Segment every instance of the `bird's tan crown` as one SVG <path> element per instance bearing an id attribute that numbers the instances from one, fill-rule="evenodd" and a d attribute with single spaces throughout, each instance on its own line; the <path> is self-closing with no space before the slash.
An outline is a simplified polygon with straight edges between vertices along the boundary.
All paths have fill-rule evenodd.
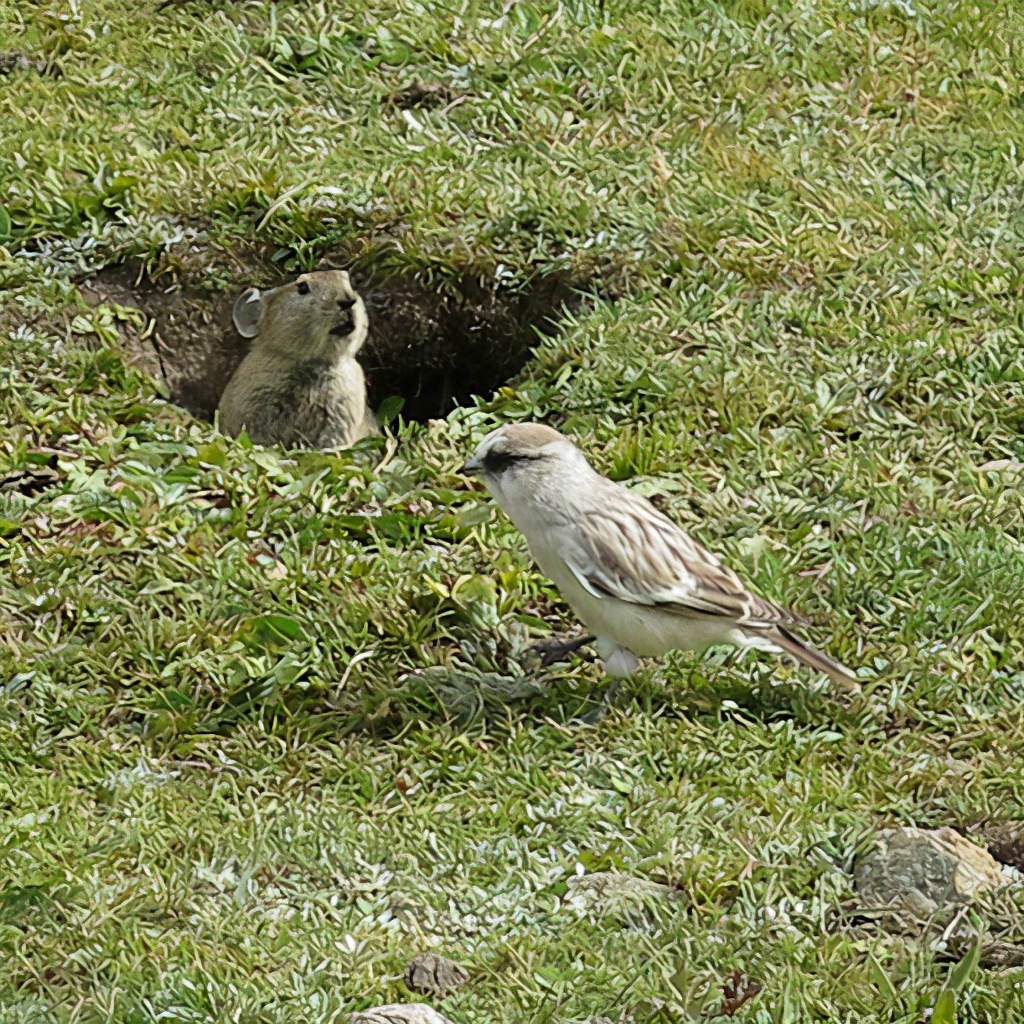
<path id="1" fill-rule="evenodd" d="M 522 423 L 510 424 L 498 429 L 491 435 L 496 439 L 500 436 L 505 442 L 502 447 L 525 452 L 535 451 L 551 444 L 561 442 L 567 444 L 571 444 L 565 436 L 553 428 L 542 423 Z"/>

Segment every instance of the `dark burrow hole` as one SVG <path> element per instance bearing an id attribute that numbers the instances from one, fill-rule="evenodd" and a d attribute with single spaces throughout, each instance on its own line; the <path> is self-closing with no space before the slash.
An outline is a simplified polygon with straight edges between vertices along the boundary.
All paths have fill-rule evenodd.
<path id="1" fill-rule="evenodd" d="M 566 311 L 578 310 L 583 300 L 581 285 L 562 272 L 536 278 L 518 289 L 493 286 L 475 276 L 465 275 L 442 293 L 411 274 L 381 278 L 353 272 L 352 279 L 368 308 L 371 334 L 359 358 L 366 372 L 371 406 L 376 410 L 384 399 L 396 395 L 404 398 L 403 418 L 422 421 L 446 415 L 456 404 L 465 404 L 474 396 L 489 396 L 523 368 L 541 335 L 554 336 Z M 132 363 L 165 383 L 171 400 L 197 417 L 211 421 L 226 384 L 248 350 L 248 342 L 235 332 L 230 312 L 236 295 L 251 284 L 269 288 L 289 278 L 238 281 L 237 291 L 216 294 L 187 283 L 172 285 L 146 279 L 137 263 L 128 262 L 99 270 L 81 283 L 82 294 L 91 305 L 114 304 L 139 308 L 147 317 L 147 328 L 136 331 L 122 325 L 122 340 Z"/>

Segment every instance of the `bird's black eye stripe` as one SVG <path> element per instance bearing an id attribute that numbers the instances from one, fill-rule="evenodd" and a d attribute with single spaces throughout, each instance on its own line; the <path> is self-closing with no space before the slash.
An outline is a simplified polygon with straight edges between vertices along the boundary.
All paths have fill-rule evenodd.
<path id="1" fill-rule="evenodd" d="M 499 473 L 513 465 L 535 460 L 543 456 L 536 454 L 527 454 L 523 453 L 515 454 L 507 452 L 497 452 L 491 451 L 482 460 L 484 468 L 488 473 Z"/>
<path id="2" fill-rule="evenodd" d="M 308 282 L 304 281 L 300 281 L 297 285 L 297 290 L 300 295 L 307 295 L 310 291 L 310 286 Z"/>
<path id="3" fill-rule="evenodd" d="M 508 467 L 515 460 L 506 453 L 490 452 L 482 460 L 485 470 L 490 473 L 497 473 Z"/>

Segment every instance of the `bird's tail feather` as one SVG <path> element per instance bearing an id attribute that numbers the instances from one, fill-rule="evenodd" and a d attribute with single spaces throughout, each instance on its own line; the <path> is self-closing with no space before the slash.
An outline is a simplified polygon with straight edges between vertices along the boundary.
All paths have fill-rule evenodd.
<path id="1" fill-rule="evenodd" d="M 860 692 L 861 687 L 851 671 L 844 666 L 806 645 L 782 626 L 776 625 L 768 635 L 771 641 L 802 663 L 825 674 L 839 687 L 845 692 L 851 694 Z"/>

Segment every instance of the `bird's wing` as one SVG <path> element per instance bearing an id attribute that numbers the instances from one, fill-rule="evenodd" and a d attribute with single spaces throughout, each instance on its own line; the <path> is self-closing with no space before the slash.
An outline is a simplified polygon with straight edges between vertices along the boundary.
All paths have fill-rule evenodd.
<path id="1" fill-rule="evenodd" d="M 571 540 L 561 554 L 578 582 L 592 595 L 599 598 L 613 597 L 624 602 L 654 607 L 683 616 L 697 613 L 724 617 L 755 628 L 793 621 L 794 616 L 750 592 L 735 573 L 640 496 L 618 485 L 605 503 L 595 503 L 578 521 Z"/>

